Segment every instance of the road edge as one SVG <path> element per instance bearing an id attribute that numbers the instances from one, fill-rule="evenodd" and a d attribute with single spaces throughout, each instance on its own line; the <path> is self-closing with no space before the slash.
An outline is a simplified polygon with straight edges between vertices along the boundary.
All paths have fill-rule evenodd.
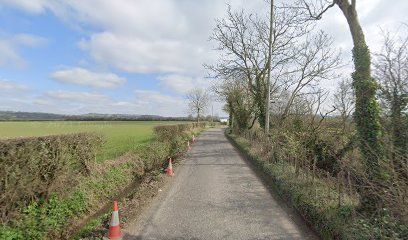
<path id="1" fill-rule="evenodd" d="M 243 159 L 247 162 L 249 167 L 251 168 L 268 190 L 273 198 L 287 211 L 294 214 L 290 216 L 293 218 L 293 215 L 296 215 L 294 221 L 299 222 L 300 219 L 318 238 L 323 239 L 321 234 L 311 221 L 306 218 L 295 206 L 291 197 L 281 189 L 275 184 L 275 177 L 267 172 L 265 168 L 263 168 L 260 161 L 254 157 L 242 146 L 228 133 L 229 128 L 224 128 L 224 134 L 228 140 L 235 149 Z"/>

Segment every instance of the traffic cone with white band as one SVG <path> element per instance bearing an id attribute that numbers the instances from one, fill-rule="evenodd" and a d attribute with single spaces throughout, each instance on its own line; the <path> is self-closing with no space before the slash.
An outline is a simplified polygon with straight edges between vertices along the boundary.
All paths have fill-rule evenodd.
<path id="1" fill-rule="evenodd" d="M 172 160 L 173 159 L 169 158 L 169 162 L 168 166 L 166 170 L 166 174 L 170 176 L 173 176 L 174 174 L 172 166 Z"/>
<path id="2" fill-rule="evenodd" d="M 108 235 L 110 240 L 120 240 L 122 239 L 122 235 L 120 227 L 120 222 L 119 218 L 118 205 L 117 201 L 114 201 L 114 205 L 110 223 L 109 231 L 109 235 Z"/>

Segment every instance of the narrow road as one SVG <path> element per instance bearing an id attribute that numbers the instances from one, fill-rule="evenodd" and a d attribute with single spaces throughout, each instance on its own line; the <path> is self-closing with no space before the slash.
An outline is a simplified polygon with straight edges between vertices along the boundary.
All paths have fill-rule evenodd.
<path id="1" fill-rule="evenodd" d="M 175 171 L 175 176 L 170 180 L 168 189 L 161 192 L 135 223 L 131 223 L 125 231 L 125 239 L 241 239 L 319 239 L 296 214 L 273 196 L 245 161 L 225 137 L 222 129 L 211 129 L 201 135 L 186 159 Z"/>

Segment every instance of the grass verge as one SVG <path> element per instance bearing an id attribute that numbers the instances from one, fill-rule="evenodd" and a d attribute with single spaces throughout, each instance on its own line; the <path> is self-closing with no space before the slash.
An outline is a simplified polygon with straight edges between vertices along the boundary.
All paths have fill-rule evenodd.
<path id="1" fill-rule="evenodd" d="M 407 226 L 399 224 L 386 216 L 381 219 L 376 219 L 376 222 L 370 221 L 364 216 L 357 213 L 358 205 L 358 200 L 357 196 L 339 193 L 336 183 L 325 178 L 319 178 L 310 176 L 306 171 L 300 169 L 298 173 L 293 165 L 286 161 L 282 160 L 271 162 L 265 159 L 260 150 L 259 144 L 253 143 L 243 137 L 226 132 L 228 138 L 252 164 L 261 174 L 264 180 L 275 189 L 279 196 L 295 208 L 298 212 L 319 234 L 324 239 L 407 239 Z"/>

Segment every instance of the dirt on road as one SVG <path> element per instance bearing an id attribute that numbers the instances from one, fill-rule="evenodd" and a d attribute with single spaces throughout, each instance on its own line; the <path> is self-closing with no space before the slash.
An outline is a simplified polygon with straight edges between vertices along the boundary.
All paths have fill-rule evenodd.
<path id="1" fill-rule="evenodd" d="M 248 164 L 226 138 L 222 129 L 211 129 L 201 135 L 183 162 L 177 167 L 174 177 L 137 219 L 129 223 L 124 231 L 124 239 L 260 239 L 319 239 L 315 234 L 295 212 L 283 204 L 262 182 Z"/>

